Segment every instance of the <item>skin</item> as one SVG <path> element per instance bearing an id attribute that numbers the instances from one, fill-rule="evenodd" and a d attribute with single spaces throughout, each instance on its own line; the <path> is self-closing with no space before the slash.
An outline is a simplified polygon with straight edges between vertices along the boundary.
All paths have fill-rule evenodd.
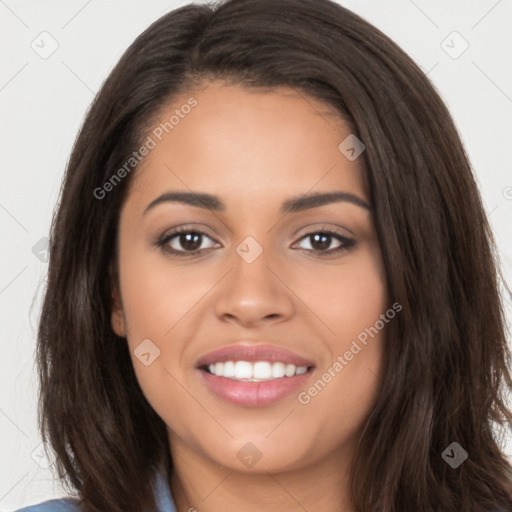
<path id="1" fill-rule="evenodd" d="M 301 391 L 312 385 L 350 346 L 359 333 L 376 322 L 389 306 L 385 275 L 371 211 L 349 202 L 337 202 L 295 213 L 278 213 L 283 200 L 308 193 L 346 191 L 369 203 L 362 157 L 350 162 L 337 147 L 352 132 L 336 113 L 319 101 L 288 88 L 254 91 L 216 81 L 182 97 L 162 111 L 161 120 L 165 120 L 192 95 L 199 104 L 145 157 L 132 182 L 120 216 L 118 256 L 120 290 L 114 290 L 113 331 L 127 338 L 137 378 L 147 399 L 166 424 L 175 467 L 169 483 L 179 512 L 195 507 L 199 512 L 262 511 L 271 510 L 352 511 L 347 492 L 347 473 L 360 430 L 375 401 L 382 376 L 385 327 L 305 406 L 298 402 L 296 393 L 265 407 L 239 407 L 223 401 L 207 388 L 195 363 L 199 357 L 215 349 L 244 339 L 254 344 L 265 342 L 288 349 L 315 362 L 316 368 Z M 202 254 L 182 257 L 169 254 L 154 241 L 182 224 L 208 233 L 200 240 Z M 217 195 L 227 207 L 219 212 L 175 202 L 162 202 L 144 214 L 146 207 L 162 193 L 177 190 L 206 192 Z M 354 246 L 337 254 L 322 256 L 325 252 L 341 245 L 334 236 L 320 250 L 308 234 L 321 232 L 327 228 L 356 241 Z M 240 257 L 235 248 L 249 235 L 264 249 L 261 255 L 250 264 Z M 160 349 L 160 356 L 146 367 L 133 353 L 143 339 L 149 339 Z M 261 459 L 248 469 L 236 455 L 249 441 L 261 452 Z M 179 235 L 166 245 L 185 252 L 189 246 L 180 245 Z"/>

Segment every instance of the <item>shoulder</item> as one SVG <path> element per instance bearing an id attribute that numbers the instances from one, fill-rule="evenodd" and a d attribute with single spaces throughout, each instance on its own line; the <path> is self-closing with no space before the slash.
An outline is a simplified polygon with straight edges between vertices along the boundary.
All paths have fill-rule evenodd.
<path id="1" fill-rule="evenodd" d="M 16 510 L 15 512 L 80 512 L 80 503 L 78 500 L 70 499 L 54 499 L 24 508 Z"/>

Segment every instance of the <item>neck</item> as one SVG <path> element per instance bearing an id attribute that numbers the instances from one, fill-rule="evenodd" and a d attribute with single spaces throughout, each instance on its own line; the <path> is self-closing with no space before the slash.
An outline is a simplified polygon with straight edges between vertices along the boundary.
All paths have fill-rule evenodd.
<path id="1" fill-rule="evenodd" d="M 278 510 L 282 512 L 305 510 L 309 512 L 353 512 L 348 496 L 348 454 L 339 451 L 308 466 L 284 472 L 261 471 L 257 472 L 241 472 L 235 469 L 219 465 L 189 449 L 183 444 L 174 442 L 170 445 L 173 456 L 173 468 L 170 479 L 170 487 L 178 512 L 240 512 L 262 512 L 270 510 Z"/>

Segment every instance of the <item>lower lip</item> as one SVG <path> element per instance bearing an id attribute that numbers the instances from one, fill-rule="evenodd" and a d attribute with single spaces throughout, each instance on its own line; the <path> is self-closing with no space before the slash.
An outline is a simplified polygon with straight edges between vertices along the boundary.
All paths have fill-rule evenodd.
<path id="1" fill-rule="evenodd" d="M 311 370 L 303 374 L 290 377 L 285 377 L 272 380 L 256 382 L 249 382 L 236 380 L 228 378 L 215 376 L 201 369 L 200 371 L 206 384 L 212 392 L 222 399 L 237 406 L 255 407 L 264 406 L 278 401 L 290 394 L 294 391 L 303 386 L 311 374 Z"/>

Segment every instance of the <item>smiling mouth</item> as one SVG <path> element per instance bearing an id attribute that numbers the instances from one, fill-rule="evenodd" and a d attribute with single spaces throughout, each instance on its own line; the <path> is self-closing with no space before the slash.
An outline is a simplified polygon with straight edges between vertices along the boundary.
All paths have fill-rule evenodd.
<path id="1" fill-rule="evenodd" d="M 313 369 L 313 366 L 298 366 L 278 361 L 276 362 L 262 361 L 251 362 L 241 360 L 237 361 L 226 361 L 208 365 L 204 365 L 200 369 L 211 375 L 218 377 L 222 377 L 237 381 L 246 382 L 263 382 L 284 379 L 304 374 Z"/>
<path id="2" fill-rule="evenodd" d="M 281 347 L 269 344 L 259 344 L 255 345 L 241 342 L 235 345 L 228 345 L 200 357 L 196 363 L 196 367 L 206 388 L 217 398 L 236 406 L 247 407 L 261 407 L 273 404 L 289 397 L 301 387 L 307 385 L 315 370 L 315 366 L 313 361 Z"/>

